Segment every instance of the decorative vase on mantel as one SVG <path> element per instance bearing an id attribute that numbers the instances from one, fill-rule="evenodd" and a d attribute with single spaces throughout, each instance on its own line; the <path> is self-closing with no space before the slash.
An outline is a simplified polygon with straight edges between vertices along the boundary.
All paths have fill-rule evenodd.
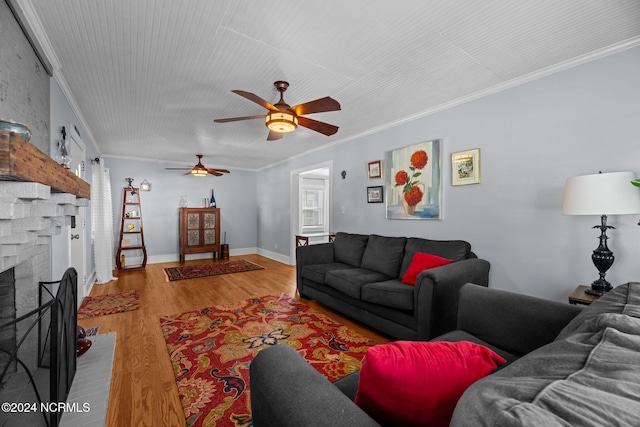
<path id="1" fill-rule="evenodd" d="M 63 139 L 58 141 L 58 146 L 57 151 L 55 156 L 57 161 L 66 169 L 70 169 L 71 159 L 70 148 L 68 140 Z"/>

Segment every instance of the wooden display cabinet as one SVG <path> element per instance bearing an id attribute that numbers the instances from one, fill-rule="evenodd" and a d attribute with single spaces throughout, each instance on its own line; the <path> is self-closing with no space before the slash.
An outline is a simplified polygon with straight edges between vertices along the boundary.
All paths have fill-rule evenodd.
<path id="1" fill-rule="evenodd" d="M 180 225 L 180 262 L 184 264 L 186 254 L 205 253 L 212 252 L 214 259 L 218 258 L 220 253 L 220 208 L 180 208 L 180 213 L 179 217 Z"/>

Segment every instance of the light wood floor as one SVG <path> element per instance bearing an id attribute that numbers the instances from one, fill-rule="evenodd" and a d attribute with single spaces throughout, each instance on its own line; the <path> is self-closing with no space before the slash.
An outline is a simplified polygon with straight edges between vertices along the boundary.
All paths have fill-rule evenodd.
<path id="1" fill-rule="evenodd" d="M 122 291 L 138 291 L 140 298 L 140 308 L 134 311 L 79 320 L 79 324 L 85 328 L 100 326 L 99 334 L 117 331 L 116 345 L 107 419 L 107 427 L 138 426 L 162 426 L 179 427 L 186 426 L 171 365 L 160 326 L 159 317 L 214 305 L 230 303 L 254 297 L 283 293 L 296 297 L 295 288 L 295 268 L 259 255 L 234 256 L 230 259 L 245 259 L 266 268 L 262 270 L 171 282 L 166 282 L 163 267 L 179 266 L 178 262 L 147 265 L 146 270 L 141 272 L 117 272 L 118 280 L 102 285 L 94 285 L 90 296 L 100 295 Z M 388 340 L 312 301 L 304 300 L 307 304 L 379 343 L 387 342 Z M 212 262 L 210 260 L 187 261 L 186 265 Z"/>

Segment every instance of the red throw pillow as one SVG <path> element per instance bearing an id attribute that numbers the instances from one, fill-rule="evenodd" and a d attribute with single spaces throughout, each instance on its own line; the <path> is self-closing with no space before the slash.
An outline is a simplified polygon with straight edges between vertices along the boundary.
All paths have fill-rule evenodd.
<path id="1" fill-rule="evenodd" d="M 424 270 L 433 268 L 449 264 L 453 262 L 452 260 L 426 253 L 416 252 L 413 256 L 411 263 L 401 280 L 402 282 L 410 285 L 414 285 L 420 272 Z"/>
<path id="2" fill-rule="evenodd" d="M 472 383 L 488 374 L 506 361 L 488 348 L 468 341 L 456 342 L 421 342 L 397 341 L 388 344 L 372 346 L 367 350 L 360 373 L 355 403 L 375 420 L 384 425 L 431 426 L 448 426 L 456 404 L 461 395 Z"/>

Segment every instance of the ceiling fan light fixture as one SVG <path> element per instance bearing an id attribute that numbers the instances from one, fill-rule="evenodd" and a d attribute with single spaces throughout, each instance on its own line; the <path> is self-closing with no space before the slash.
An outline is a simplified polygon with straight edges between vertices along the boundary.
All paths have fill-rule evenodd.
<path id="1" fill-rule="evenodd" d="M 208 175 L 208 171 L 205 169 L 195 168 L 191 170 L 191 174 L 195 176 L 206 176 Z"/>
<path id="2" fill-rule="evenodd" d="M 267 114 L 265 120 L 266 126 L 272 131 L 280 133 L 288 133 L 293 131 L 297 128 L 298 124 L 298 119 L 295 115 L 288 112 L 278 111 L 272 111 Z"/>

